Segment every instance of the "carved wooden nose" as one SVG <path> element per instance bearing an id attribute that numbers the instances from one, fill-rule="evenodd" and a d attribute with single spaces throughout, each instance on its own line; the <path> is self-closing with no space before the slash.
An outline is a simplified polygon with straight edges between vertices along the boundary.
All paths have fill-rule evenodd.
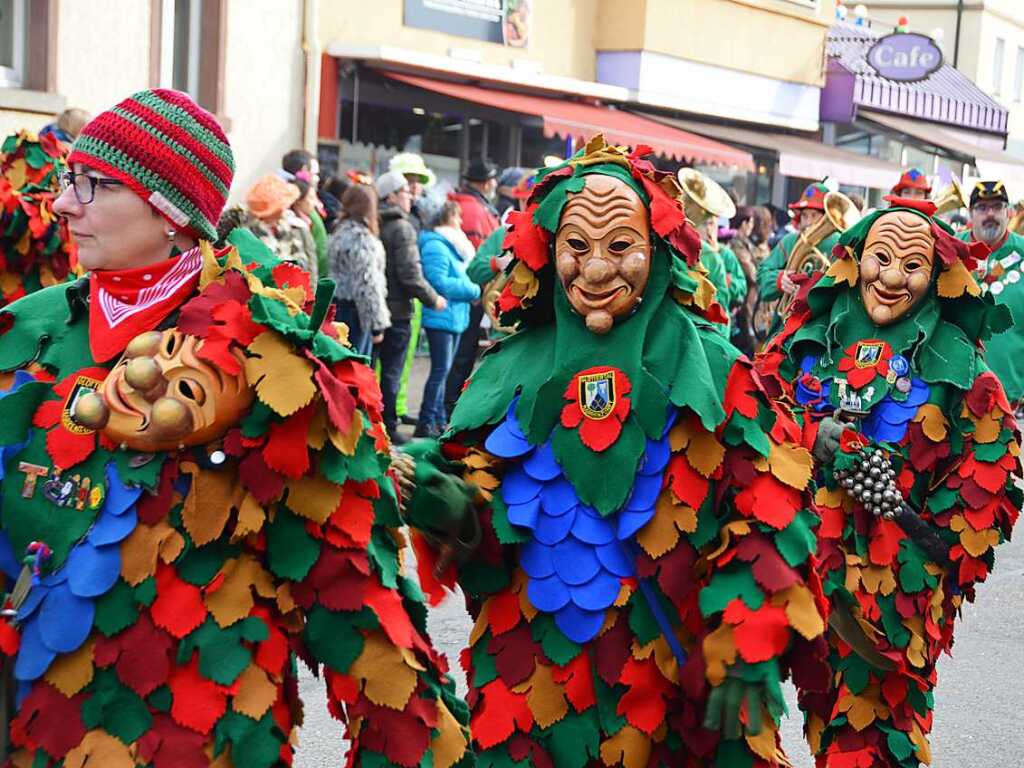
<path id="1" fill-rule="evenodd" d="M 582 268 L 582 273 L 587 282 L 594 283 L 603 283 L 613 276 L 614 270 L 611 264 L 605 259 L 598 257 L 592 257 L 587 259 Z"/>

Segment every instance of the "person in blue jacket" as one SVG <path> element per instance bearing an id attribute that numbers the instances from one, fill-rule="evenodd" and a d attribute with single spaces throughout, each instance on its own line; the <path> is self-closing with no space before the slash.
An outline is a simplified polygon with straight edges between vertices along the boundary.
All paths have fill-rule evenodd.
<path id="1" fill-rule="evenodd" d="M 430 372 L 425 385 L 418 423 L 414 435 L 419 436 L 438 436 L 443 432 L 448 419 L 444 403 L 445 384 L 461 335 L 468 328 L 470 317 L 470 303 L 480 298 L 481 288 L 466 275 L 466 266 L 476 252 L 461 228 L 461 211 L 457 203 L 448 200 L 438 212 L 432 229 L 421 234 L 419 240 L 422 267 L 425 277 L 435 291 L 447 299 L 447 306 L 443 311 L 424 307 L 422 323 L 428 338 L 431 362 Z"/>

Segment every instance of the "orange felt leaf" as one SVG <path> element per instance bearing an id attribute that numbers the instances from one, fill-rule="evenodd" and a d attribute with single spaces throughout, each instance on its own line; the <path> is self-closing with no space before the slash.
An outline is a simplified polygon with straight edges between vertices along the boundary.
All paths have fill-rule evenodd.
<path id="1" fill-rule="evenodd" d="M 94 639 L 89 639 L 77 650 L 70 654 L 59 655 L 46 673 L 45 680 L 63 693 L 65 697 L 70 698 L 87 686 L 92 681 L 94 674 Z"/>
<path id="2" fill-rule="evenodd" d="M 465 731 L 441 700 L 437 700 L 437 721 L 434 727 L 438 732 L 431 741 L 431 748 L 434 768 L 450 768 L 461 760 L 466 752 L 468 739 Z"/>
<path id="3" fill-rule="evenodd" d="M 259 720 L 276 701 L 278 694 L 278 688 L 269 678 L 264 670 L 253 664 L 243 672 L 235 683 L 236 689 L 232 703 L 232 709 L 255 720 Z"/>
<path id="4" fill-rule="evenodd" d="M 526 681 L 512 690 L 517 693 L 526 693 L 528 706 L 537 725 L 544 729 L 563 719 L 568 712 L 569 706 L 565 696 L 564 688 L 552 679 L 553 668 L 537 662 L 533 673 Z"/>
<path id="5" fill-rule="evenodd" d="M 287 505 L 296 514 L 323 525 L 338 507 L 342 497 L 342 487 L 321 476 L 316 476 L 289 480 L 286 485 L 288 490 Z"/>
<path id="6" fill-rule="evenodd" d="M 261 401 L 281 416 L 289 416 L 308 404 L 317 392 L 313 379 L 313 367 L 309 361 L 294 352 L 292 345 L 275 332 L 267 331 L 256 337 L 247 349 L 250 355 L 245 362 L 246 377 L 255 387 L 257 395 Z"/>
<path id="7" fill-rule="evenodd" d="M 93 730 L 88 732 L 79 744 L 68 752 L 64 758 L 64 768 L 132 768 L 136 765 L 135 754 L 135 748 L 127 746 L 117 738 L 99 730 Z"/>
<path id="8" fill-rule="evenodd" d="M 756 611 L 749 609 L 741 599 L 736 598 L 730 601 L 723 614 L 723 620 L 734 627 L 734 638 L 737 649 L 744 660 L 751 663 L 766 661 L 781 655 L 787 648 L 791 632 L 788 618 L 784 609 L 770 604 L 765 604 Z"/>
<path id="9" fill-rule="evenodd" d="M 122 576 L 129 585 L 136 586 L 156 572 L 158 556 L 165 545 L 173 540 L 181 541 L 181 536 L 169 526 L 166 521 L 162 520 L 153 527 L 140 522 L 121 546 L 122 560 Z"/>
<path id="10" fill-rule="evenodd" d="M 859 272 L 857 264 L 855 260 L 851 258 L 839 258 L 834 260 L 824 276 L 833 278 L 836 284 L 847 283 L 850 287 L 854 287 L 857 283 L 859 276 Z"/>
<path id="11" fill-rule="evenodd" d="M 215 590 L 207 588 L 204 601 L 210 613 L 221 627 L 227 627 L 248 616 L 254 605 L 253 587 L 261 597 L 270 598 L 275 597 L 275 589 L 273 579 L 250 555 L 244 554 L 238 558 L 228 560 L 218 574 L 222 579 Z"/>
<path id="12" fill-rule="evenodd" d="M 363 691 L 367 698 L 375 704 L 400 711 L 405 708 L 414 692 L 417 684 L 417 670 L 408 664 L 400 649 L 391 643 L 382 633 L 373 632 L 365 637 L 362 653 L 352 664 L 348 671 L 349 675 L 357 680 L 363 681 Z"/>

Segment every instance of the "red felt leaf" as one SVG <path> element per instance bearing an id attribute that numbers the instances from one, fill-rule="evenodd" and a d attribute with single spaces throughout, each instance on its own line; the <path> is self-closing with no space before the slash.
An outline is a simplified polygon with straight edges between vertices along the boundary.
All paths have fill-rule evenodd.
<path id="1" fill-rule="evenodd" d="M 0 654 L 5 656 L 12 657 L 16 655 L 20 646 L 20 636 L 16 629 L 5 619 L 0 622 Z"/>
<path id="2" fill-rule="evenodd" d="M 309 470 L 310 462 L 307 440 L 310 423 L 315 413 L 314 404 L 310 403 L 282 422 L 271 422 L 268 440 L 263 449 L 264 460 L 269 467 L 290 478 L 300 478 Z"/>
<path id="3" fill-rule="evenodd" d="M 529 733 L 534 721 L 525 694 L 516 694 L 509 691 L 504 682 L 499 678 L 482 687 L 479 692 L 481 702 L 474 709 L 470 725 L 475 740 L 481 749 L 488 749 L 510 738 L 517 728 L 524 733 Z"/>
<path id="4" fill-rule="evenodd" d="M 140 522 L 153 526 L 160 522 L 167 514 L 170 509 L 174 493 L 173 483 L 178 478 L 179 464 L 175 461 L 166 461 L 163 465 L 156 493 L 142 493 L 137 503 L 138 518 Z"/>
<path id="5" fill-rule="evenodd" d="M 820 539 L 838 539 L 842 538 L 846 522 L 846 512 L 840 507 L 819 506 L 817 509 L 821 522 L 817 532 Z"/>
<path id="6" fill-rule="evenodd" d="M 187 666 L 178 666 L 173 669 L 168 682 L 172 695 L 171 715 L 177 723 L 202 734 L 209 734 L 216 723 L 226 712 L 227 689 L 202 676 L 198 667 L 198 658 L 196 654 Z"/>
<path id="7" fill-rule="evenodd" d="M 56 467 L 67 469 L 74 466 L 88 458 L 96 448 L 96 433 L 76 434 L 65 429 L 62 425 L 58 425 L 46 434 L 46 442 L 47 452 Z"/>
<path id="8" fill-rule="evenodd" d="M 368 581 L 365 588 L 365 601 L 367 606 L 371 608 L 376 615 L 382 628 L 392 643 L 401 648 L 412 648 L 415 632 L 408 614 L 403 606 L 401 596 L 397 591 L 388 589 L 373 581 Z"/>
<path id="9" fill-rule="evenodd" d="M 674 684 L 663 676 L 653 658 L 642 660 L 629 658 L 625 665 L 619 682 L 627 686 L 627 690 L 618 701 L 616 712 L 620 715 L 624 715 L 632 726 L 650 735 L 661 726 L 665 719 L 666 707 L 666 699 L 672 697 Z"/>
<path id="10" fill-rule="evenodd" d="M 741 560 L 752 563 L 752 572 L 757 583 L 769 593 L 775 593 L 800 582 L 800 576 L 779 554 L 775 546 L 760 534 L 751 534 L 742 539 L 736 549 L 736 555 Z"/>
<path id="11" fill-rule="evenodd" d="M 152 727 L 137 741 L 140 759 L 154 768 L 208 768 L 210 761 L 204 751 L 206 737 L 179 725 L 168 715 L 161 712 L 154 713 Z"/>
<path id="12" fill-rule="evenodd" d="M 521 614 L 518 593 L 507 590 L 492 597 L 488 603 L 488 622 L 493 635 L 500 635 L 514 628 L 520 622 Z"/>
<path id="13" fill-rule="evenodd" d="M 333 611 L 357 611 L 362 607 L 369 568 L 368 558 L 365 552 L 348 550 L 344 551 L 325 546 L 320 557 L 304 581 L 293 588 L 293 597 L 304 607 L 309 608 L 313 599 L 313 591 L 317 593 L 316 599 L 319 604 Z M 304 600 L 299 596 L 308 590 L 310 594 L 308 600 Z"/>
<path id="14" fill-rule="evenodd" d="M 430 605 L 437 606 L 443 601 L 447 594 L 445 587 L 454 591 L 456 576 L 455 564 L 450 564 L 445 572 L 438 577 L 434 572 L 434 566 L 437 560 L 437 553 L 419 532 L 413 531 L 411 535 L 411 543 L 416 557 L 417 569 L 420 585 L 427 597 Z"/>
<path id="15" fill-rule="evenodd" d="M 709 480 L 691 467 L 684 454 L 680 453 L 672 456 L 667 469 L 667 481 L 676 497 L 685 504 L 694 509 L 699 509 L 707 495 L 709 487 Z"/>
<path id="16" fill-rule="evenodd" d="M 488 652 L 493 656 L 496 672 L 508 687 L 515 687 L 524 682 L 534 673 L 539 659 L 545 658 L 540 646 L 533 641 L 529 625 L 524 622 L 511 631 L 492 638 L 488 645 Z"/>
<path id="17" fill-rule="evenodd" d="M 418 710 L 428 702 L 414 695 L 402 713 L 386 707 L 372 706 L 364 698 L 351 707 L 349 712 L 362 716 L 363 725 L 357 743 L 358 747 L 384 754 L 390 764 L 411 768 L 421 765 L 424 753 L 430 748 L 431 730 L 436 721 L 436 705 L 430 700 L 429 705 L 433 710 L 435 722 L 425 721 Z"/>
<path id="18" fill-rule="evenodd" d="M 330 525 L 344 533 L 355 546 L 364 547 L 369 544 L 371 532 L 375 516 L 372 501 L 352 492 L 351 483 L 345 483 L 342 501 L 329 519 Z"/>
<path id="19" fill-rule="evenodd" d="M 871 563 L 882 566 L 893 565 L 897 563 L 897 557 L 901 542 L 906 536 L 902 528 L 894 521 L 881 518 L 877 518 L 872 527 L 869 543 L 869 558 Z"/>
<path id="20" fill-rule="evenodd" d="M 70 698 L 65 697 L 59 690 L 42 681 L 36 681 L 27 696 L 22 702 L 12 726 L 23 732 L 33 744 L 42 748 L 55 760 L 61 759 L 71 749 L 78 745 L 85 736 L 85 729 L 81 720 L 81 708 L 85 698 L 85 694 L 78 694 Z"/>
<path id="21" fill-rule="evenodd" d="M 328 417 L 333 425 L 341 432 L 347 433 L 352 423 L 352 419 L 356 411 L 356 401 L 346 384 L 339 380 L 318 358 L 307 352 L 307 357 L 317 366 L 313 377 L 319 386 L 320 393 L 326 402 Z"/>
<path id="22" fill-rule="evenodd" d="M 578 429 L 580 439 L 582 443 L 595 452 L 601 452 L 608 449 L 617 441 L 622 429 L 622 422 L 614 416 L 602 420 L 584 419 Z"/>
<path id="23" fill-rule="evenodd" d="M 253 615 L 262 617 L 269 630 L 267 639 L 257 644 L 254 659 L 256 664 L 267 672 L 273 675 L 281 675 L 290 657 L 288 639 L 284 633 L 277 629 L 274 623 L 270 621 L 269 612 L 264 608 L 257 606 L 253 611 Z"/>
<path id="24" fill-rule="evenodd" d="M 350 358 L 335 364 L 333 371 L 336 377 L 357 393 L 359 403 L 365 408 L 373 421 L 378 421 L 382 418 L 383 402 L 382 394 L 373 369 L 357 360 Z"/>
<path id="25" fill-rule="evenodd" d="M 60 421 L 64 403 L 63 400 L 47 400 L 40 404 L 33 416 L 32 422 L 34 426 L 44 429 L 48 429 L 56 424 Z"/>
<path id="26" fill-rule="evenodd" d="M 547 262 L 549 258 L 548 250 L 549 236 L 546 230 L 539 226 L 533 224 L 532 219 L 539 204 L 534 204 L 521 212 L 513 211 L 509 213 L 508 222 L 508 233 L 503 243 L 504 248 L 511 248 L 516 258 L 521 261 L 534 272 L 539 271 Z"/>
<path id="27" fill-rule="evenodd" d="M 337 672 L 329 668 L 325 668 L 325 679 L 329 695 L 334 699 L 349 704 L 355 703 L 361 691 L 360 683 L 354 678 L 348 675 Z"/>
<path id="28" fill-rule="evenodd" d="M 650 206 L 650 220 L 652 229 L 661 237 L 665 237 L 684 224 L 686 217 L 679 202 L 668 196 L 659 184 L 647 176 L 641 176 L 641 181 L 651 201 Z"/>
<path id="29" fill-rule="evenodd" d="M 306 302 L 313 301 L 314 295 L 311 286 L 311 275 L 293 262 L 281 262 L 272 269 L 273 282 L 280 288 L 295 287 L 300 287 L 305 291 Z"/>
<path id="30" fill-rule="evenodd" d="M 733 411 L 738 410 L 743 416 L 754 420 L 757 416 L 759 404 L 755 394 L 757 388 L 749 370 L 745 365 L 733 364 L 726 385 L 724 404 L 727 416 L 731 416 Z"/>
<path id="31" fill-rule="evenodd" d="M 147 613 L 142 612 L 136 622 L 130 627 L 112 638 L 98 638 L 95 653 L 96 664 L 101 667 L 116 663 L 115 669 L 122 682 L 141 696 L 145 697 L 167 681 L 171 665 L 171 652 L 174 644 L 170 636 L 156 627 Z"/>
<path id="32" fill-rule="evenodd" d="M 159 626 L 167 630 L 175 637 L 181 639 L 201 624 L 206 617 L 207 611 L 202 599 L 202 594 L 199 588 L 180 579 L 171 566 L 160 562 L 156 576 L 157 596 L 150 609 L 153 620 Z"/>
<path id="33" fill-rule="evenodd" d="M 750 610 L 741 599 L 737 598 L 730 601 L 723 614 L 723 621 L 734 626 L 733 635 L 737 649 L 744 660 L 751 663 L 766 661 L 781 655 L 786 650 L 791 632 L 784 608 L 765 603 L 756 611 Z"/>
<path id="34" fill-rule="evenodd" d="M 270 469 L 265 462 L 262 452 L 258 451 L 251 451 L 239 464 L 239 476 L 243 485 L 260 504 L 267 504 L 280 498 L 283 493 L 285 485 L 285 478 Z"/>
<path id="35" fill-rule="evenodd" d="M 232 375 L 238 375 L 243 368 L 234 350 L 246 346 L 252 342 L 255 337 L 266 329 L 252 320 L 248 307 L 233 301 L 214 307 L 211 317 L 217 322 L 209 327 L 208 331 L 197 351 L 197 356 L 220 367 Z"/>
<path id="36" fill-rule="evenodd" d="M 564 685 L 566 697 L 578 713 L 595 705 L 596 701 L 594 685 L 588 655 L 582 652 L 566 665 L 561 667 L 555 666 L 552 672 L 552 679 L 556 682 Z"/>
<path id="37" fill-rule="evenodd" d="M 1012 413 L 1013 409 L 1009 404 L 1001 384 L 995 374 L 989 371 L 982 374 L 976 379 L 971 389 L 965 396 L 965 401 L 972 413 L 977 417 L 991 413 L 994 407 L 998 407 L 1004 414 Z"/>
<path id="38" fill-rule="evenodd" d="M 764 473 L 757 476 L 752 483 L 735 497 L 735 506 L 744 515 L 761 521 L 777 529 L 781 530 L 789 525 L 802 505 L 801 495 L 799 491 L 778 481 L 772 474 Z"/>

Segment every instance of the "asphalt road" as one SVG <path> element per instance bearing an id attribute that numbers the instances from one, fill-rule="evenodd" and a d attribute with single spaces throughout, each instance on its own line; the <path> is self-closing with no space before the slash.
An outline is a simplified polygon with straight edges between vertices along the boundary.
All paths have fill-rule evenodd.
<path id="1" fill-rule="evenodd" d="M 995 574 L 979 588 L 976 603 L 965 607 L 952 656 L 940 660 L 932 745 L 933 757 L 932 768 L 1000 768 L 1024 765 L 1024 727 L 1019 720 L 1024 689 L 1024 526 L 1015 539 L 998 550 Z M 305 705 L 305 724 L 302 729 L 294 768 L 324 768 L 343 765 L 344 745 L 342 727 L 327 714 L 323 684 L 303 668 L 299 686 Z M 461 692 L 465 693 L 465 681 L 457 656 L 467 639 L 470 625 L 459 596 L 453 596 L 430 614 L 429 626 L 433 641 L 446 655 Z M 815 768 L 802 736 L 800 715 L 796 708 L 795 691 L 788 689 L 790 716 L 784 720 L 782 729 L 784 746 L 795 768 Z M 427 362 L 417 358 L 410 401 L 412 414 L 417 410 Z"/>

